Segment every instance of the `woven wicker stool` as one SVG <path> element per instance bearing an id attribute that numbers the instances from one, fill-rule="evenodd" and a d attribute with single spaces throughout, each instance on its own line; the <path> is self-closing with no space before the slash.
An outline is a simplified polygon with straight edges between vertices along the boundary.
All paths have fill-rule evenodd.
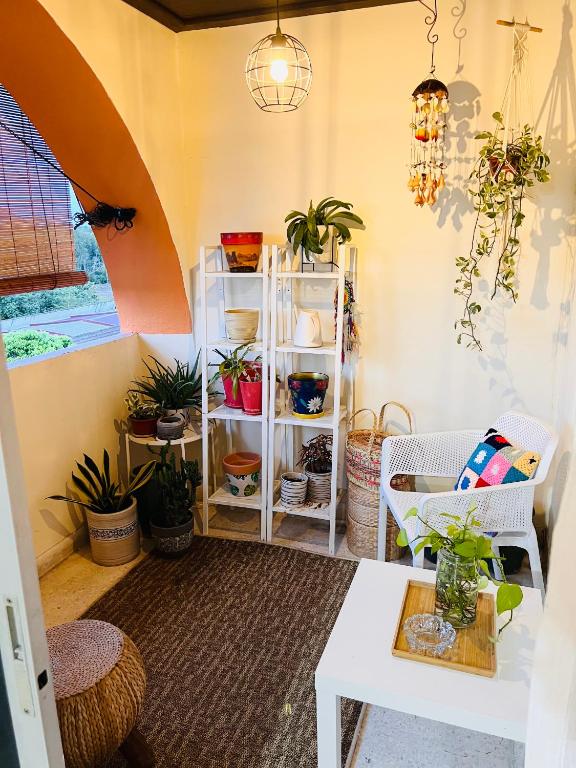
<path id="1" fill-rule="evenodd" d="M 145 767 L 153 765 L 153 758 L 140 734 L 133 729 L 142 706 L 146 683 L 146 676 L 140 655 L 135 645 L 121 630 L 106 622 L 91 620 L 80 620 L 56 626 L 47 631 L 60 729 L 67 768 L 94 768 L 103 764 L 120 748 L 130 765 Z"/>

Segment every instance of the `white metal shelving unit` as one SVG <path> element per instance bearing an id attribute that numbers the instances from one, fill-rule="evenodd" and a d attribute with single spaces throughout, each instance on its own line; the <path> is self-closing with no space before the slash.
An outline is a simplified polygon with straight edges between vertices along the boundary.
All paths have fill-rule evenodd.
<path id="1" fill-rule="evenodd" d="M 268 459 L 267 439 L 268 435 L 267 420 L 269 390 L 267 385 L 269 366 L 269 271 L 270 263 L 268 246 L 263 246 L 260 271 L 250 273 L 233 273 L 228 270 L 222 246 L 201 246 L 200 251 L 200 299 L 202 334 L 201 361 L 203 386 L 202 401 L 202 451 L 203 487 L 202 533 L 209 534 L 209 505 L 223 505 L 260 510 L 260 540 L 266 540 Z M 256 281 L 261 285 L 260 318 L 258 336 L 253 345 L 253 350 L 261 355 L 263 388 L 262 415 L 251 416 L 223 404 L 209 411 L 207 388 L 211 376 L 208 369 L 209 353 L 216 349 L 235 349 L 241 342 L 226 339 L 223 313 L 229 299 L 227 287 L 238 282 L 241 286 L 244 281 Z M 210 422 L 215 426 L 220 420 L 225 424 L 228 453 L 233 450 L 232 435 L 232 422 L 252 422 L 261 424 L 261 454 L 262 458 L 261 485 L 259 492 L 249 497 L 235 497 L 227 489 L 225 484 L 209 489 L 209 455 L 207 438 Z M 208 287 L 211 282 L 216 284 L 218 295 L 218 327 L 215 333 L 208 326 L 208 304 L 207 297 Z M 213 268 L 208 269 L 207 260 L 209 252 Z M 215 434 L 213 429 L 212 440 Z M 217 473 L 214 467 L 215 478 Z"/>
<path id="2" fill-rule="evenodd" d="M 345 277 L 354 278 L 356 249 L 341 245 L 338 250 L 339 269 L 332 271 L 301 272 L 292 270 L 292 255 L 284 253 L 278 246 L 272 246 L 271 286 L 270 387 L 268 427 L 268 493 L 267 540 L 272 542 L 274 513 L 282 513 L 329 521 L 328 551 L 332 556 L 335 552 L 336 514 L 342 491 L 338 487 L 338 476 L 341 469 L 340 431 L 351 408 L 351 382 L 349 383 L 346 404 L 342 404 L 342 367 L 343 321 Z M 276 448 L 276 428 L 282 429 L 282 450 L 281 463 L 287 470 L 294 469 L 295 460 L 293 426 L 331 431 L 333 435 L 333 456 L 331 482 L 331 502 L 323 504 L 307 504 L 301 507 L 284 507 L 278 499 L 275 456 Z M 293 345 L 293 293 L 294 281 L 329 281 L 339 290 L 336 310 L 335 339 L 317 348 L 304 348 Z M 292 414 L 287 379 L 288 373 L 295 371 L 294 355 L 324 355 L 328 365 L 331 360 L 334 368 L 329 372 L 332 406 L 325 409 L 324 414 L 317 419 L 302 419 Z M 279 388 L 277 399 L 276 376 L 280 367 L 283 381 Z"/>

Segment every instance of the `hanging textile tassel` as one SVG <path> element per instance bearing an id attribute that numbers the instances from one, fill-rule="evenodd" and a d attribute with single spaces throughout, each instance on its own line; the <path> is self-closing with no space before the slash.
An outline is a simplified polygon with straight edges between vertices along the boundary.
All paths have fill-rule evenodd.
<path id="1" fill-rule="evenodd" d="M 357 352 L 360 343 L 358 326 L 355 320 L 355 306 L 354 289 L 352 281 L 346 277 L 345 280 L 343 310 L 343 333 L 342 356 L 341 361 L 344 365 L 347 355 Z M 338 298 L 338 289 L 336 289 L 334 301 L 334 306 L 335 312 L 334 316 L 336 325 Z"/>

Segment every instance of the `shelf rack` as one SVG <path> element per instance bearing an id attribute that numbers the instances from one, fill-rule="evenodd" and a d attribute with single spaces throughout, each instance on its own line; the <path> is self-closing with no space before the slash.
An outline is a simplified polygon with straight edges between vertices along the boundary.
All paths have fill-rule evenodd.
<path id="1" fill-rule="evenodd" d="M 357 250 L 343 245 L 338 248 L 339 269 L 332 271 L 301 272 L 292 270 L 290 254 L 272 245 L 271 262 L 271 283 L 270 384 L 268 431 L 268 509 L 266 539 L 272 542 L 274 513 L 282 513 L 329 521 L 328 552 L 335 555 L 336 512 L 343 492 L 338 487 L 338 476 L 342 469 L 340 432 L 351 409 L 352 396 L 351 381 L 349 383 L 346 403 L 341 402 L 343 398 L 342 375 L 342 356 L 345 277 L 354 279 Z M 333 455 L 331 481 L 331 501 L 324 504 L 306 504 L 300 507 L 284 507 L 277 497 L 276 464 L 276 428 L 283 430 L 281 463 L 287 470 L 294 468 L 295 460 L 293 426 L 331 431 L 333 435 Z M 338 289 L 338 299 L 336 309 L 335 340 L 317 348 L 304 348 L 293 345 L 293 293 L 294 281 L 332 281 Z M 286 375 L 295 370 L 294 355 L 322 355 L 333 362 L 333 373 L 330 377 L 330 387 L 333 397 L 333 404 L 320 418 L 304 420 L 292 414 Z M 284 385 L 280 389 L 277 405 L 276 375 L 280 366 Z M 282 360 L 279 367 L 278 356 Z"/>
<path id="2" fill-rule="evenodd" d="M 202 440 L 203 493 L 202 508 L 202 534 L 209 534 L 209 505 L 223 505 L 260 510 L 260 523 L 259 536 L 261 540 L 266 540 L 268 460 L 267 439 L 268 386 L 269 354 L 268 332 L 269 328 L 269 247 L 263 245 L 259 272 L 247 273 L 229 272 L 222 246 L 201 246 L 200 251 L 200 302 L 202 331 L 201 364 L 203 386 L 202 397 L 202 434 L 207 437 L 210 425 L 216 426 L 220 420 L 225 423 L 227 451 L 232 452 L 232 422 L 253 422 L 261 425 L 261 450 L 262 462 L 260 491 L 249 497 L 235 497 L 228 491 L 225 484 L 217 486 L 217 468 L 213 466 L 214 478 L 211 491 L 209 487 L 209 462 L 208 439 Z M 217 348 L 234 349 L 240 342 L 227 339 L 225 334 L 224 315 L 228 299 L 226 286 L 245 281 L 260 283 L 261 300 L 258 307 L 260 311 L 259 336 L 254 344 L 254 351 L 261 355 L 263 388 L 262 416 L 251 416 L 222 404 L 210 411 L 207 390 L 210 377 L 208 369 L 209 353 Z M 218 333 L 212 334 L 213 328 L 208 329 L 208 313 L 207 290 L 211 281 L 215 282 L 219 291 L 218 322 Z M 212 262 L 217 268 L 207 269 L 207 253 L 212 255 Z"/>

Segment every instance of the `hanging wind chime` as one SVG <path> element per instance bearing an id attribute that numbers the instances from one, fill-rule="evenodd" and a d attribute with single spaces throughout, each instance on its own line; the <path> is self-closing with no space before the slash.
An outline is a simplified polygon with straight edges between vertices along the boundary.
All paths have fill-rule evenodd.
<path id="1" fill-rule="evenodd" d="M 448 89 L 444 83 L 434 77 L 435 71 L 434 53 L 439 34 L 433 32 L 438 17 L 437 0 L 431 6 L 421 0 L 418 0 L 429 12 L 424 21 L 428 27 L 427 39 L 431 46 L 431 61 L 430 76 L 418 85 L 412 94 L 411 151 L 408 187 L 410 191 L 415 193 L 414 203 L 419 206 L 426 204 L 432 207 L 437 200 L 438 192 L 445 187 L 444 171 L 445 167 L 444 157 L 446 117 L 449 110 Z"/>

